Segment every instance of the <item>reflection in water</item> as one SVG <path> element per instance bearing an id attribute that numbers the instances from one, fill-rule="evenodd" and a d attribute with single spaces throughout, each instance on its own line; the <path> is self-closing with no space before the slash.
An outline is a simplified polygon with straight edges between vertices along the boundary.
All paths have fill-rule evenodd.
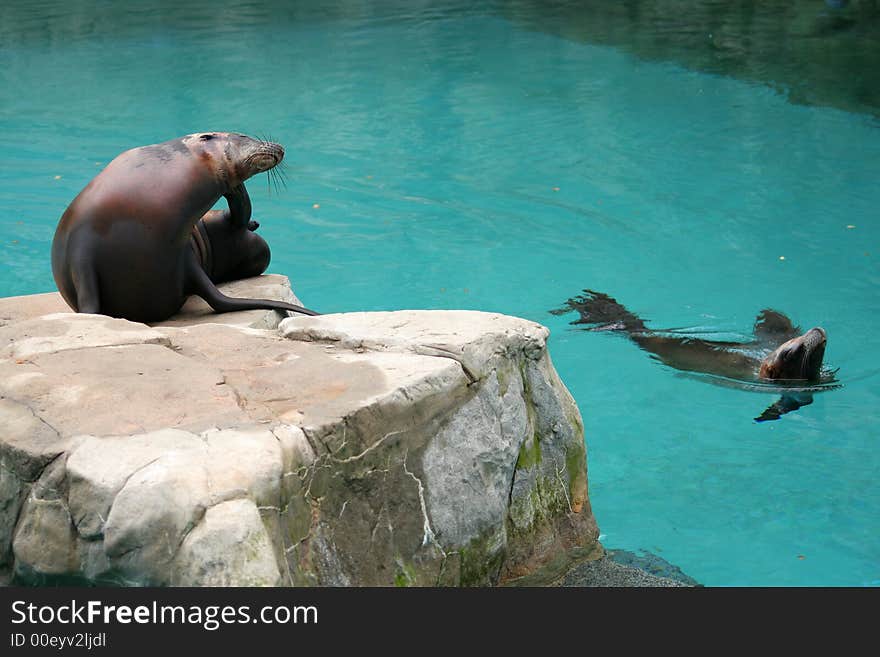
<path id="1" fill-rule="evenodd" d="M 825 105 L 880 116 L 880 4 L 875 0 L 853 0 L 849 2 L 824 2 L 820 0 L 705 0 L 685 2 L 678 0 L 629 0 L 608 3 L 600 0 L 558 0 L 554 1 L 512 0 L 504 4 L 504 14 L 523 28 L 540 30 L 570 39 L 621 48 L 643 59 L 670 60 L 693 69 L 769 84 L 796 103 Z"/>
<path id="2" fill-rule="evenodd" d="M 646 60 L 671 60 L 692 69 L 766 83 L 786 94 L 793 103 L 826 105 L 880 116 L 880 2 L 876 0 L 628 0 L 609 2 L 602 0 L 515 0 L 416 2 L 365 3 L 353 0 L 297 3 L 277 2 L 230 4 L 199 1 L 181 4 L 156 3 L 110 3 L 97 10 L 89 3 L 73 4 L 59 0 L 15 3 L 4 9 L 4 20 L 0 25 L 0 46 L 30 45 L 66 47 L 75 42 L 109 39 L 149 40 L 157 44 L 179 32 L 209 41 L 223 38 L 235 43 L 242 31 L 257 26 L 292 26 L 325 22 L 411 25 L 469 15 L 501 15 L 522 28 L 546 32 L 574 40 L 617 47 Z M 269 38 L 253 45 L 254 53 L 269 56 L 276 47 Z"/>

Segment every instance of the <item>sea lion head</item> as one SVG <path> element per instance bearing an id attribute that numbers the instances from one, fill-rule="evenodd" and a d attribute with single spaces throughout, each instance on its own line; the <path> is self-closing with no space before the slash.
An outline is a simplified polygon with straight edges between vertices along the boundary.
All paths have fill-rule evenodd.
<path id="1" fill-rule="evenodd" d="M 817 327 L 811 329 L 804 334 L 789 340 L 781 345 L 762 361 L 758 375 L 763 379 L 772 380 L 798 380 L 815 381 L 819 380 L 827 339 L 827 335 L 824 329 Z"/>
<path id="2" fill-rule="evenodd" d="M 185 136 L 181 139 L 188 149 L 208 166 L 229 190 L 238 186 L 254 175 L 270 170 L 279 164 L 284 156 L 284 149 L 280 144 L 252 138 L 242 134 L 225 132 L 202 132 Z"/>

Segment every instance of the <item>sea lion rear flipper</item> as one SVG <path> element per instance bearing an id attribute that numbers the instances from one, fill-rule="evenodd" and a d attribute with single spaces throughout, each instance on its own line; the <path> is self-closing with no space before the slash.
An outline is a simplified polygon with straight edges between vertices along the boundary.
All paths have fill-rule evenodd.
<path id="1" fill-rule="evenodd" d="M 783 395 L 774 403 L 764 410 L 762 414 L 754 419 L 757 422 L 777 420 L 783 415 L 813 402 L 813 397 L 811 393 L 802 393 L 795 395 Z"/>
<path id="2" fill-rule="evenodd" d="M 642 331 L 646 329 L 642 319 L 630 312 L 613 298 L 603 293 L 585 289 L 583 295 L 568 300 L 563 308 L 549 311 L 553 314 L 561 314 L 574 310 L 580 314 L 580 318 L 571 324 L 595 324 L 600 325 L 589 330 L 613 330 Z"/>
<path id="3" fill-rule="evenodd" d="M 754 327 L 754 335 L 758 341 L 780 344 L 793 337 L 799 336 L 802 330 L 798 327 L 793 325 L 792 321 L 783 313 L 770 309 L 764 309 L 758 315 Z"/>
<path id="4" fill-rule="evenodd" d="M 189 251 L 187 258 L 187 272 L 189 293 L 197 295 L 210 305 L 215 312 L 230 312 L 243 310 L 264 309 L 271 309 L 283 311 L 289 311 L 312 316 L 321 314 L 309 309 L 277 300 L 241 298 L 229 297 L 220 292 L 202 268 L 194 251 Z"/>

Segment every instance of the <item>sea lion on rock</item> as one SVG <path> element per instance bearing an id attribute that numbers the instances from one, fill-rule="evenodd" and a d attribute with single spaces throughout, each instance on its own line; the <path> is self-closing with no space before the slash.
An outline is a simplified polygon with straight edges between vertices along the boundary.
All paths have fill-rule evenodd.
<path id="1" fill-rule="evenodd" d="M 158 144 L 134 148 L 119 155 L 80 192 L 59 220 L 52 246 L 52 272 L 63 299 L 77 312 L 103 314 L 140 322 L 160 322 L 176 314 L 190 294 L 200 296 L 217 312 L 258 309 L 271 309 L 316 315 L 314 311 L 277 300 L 230 298 L 219 292 L 216 283 L 260 275 L 270 263 L 270 248 L 255 231 L 259 224 L 251 220 L 251 202 L 244 183 L 251 176 L 272 169 L 284 158 L 283 146 L 234 133 L 209 132 L 193 134 Z M 221 195 L 226 198 L 229 210 L 210 211 Z"/>
<path id="2" fill-rule="evenodd" d="M 590 324 L 589 331 L 622 331 L 640 347 L 665 364 L 683 371 L 704 373 L 720 377 L 727 382 L 741 382 L 754 390 L 773 389 L 782 391 L 782 397 L 757 417 L 756 421 L 774 420 L 787 413 L 812 402 L 812 393 L 825 388 L 834 381 L 833 372 L 821 369 L 828 337 L 825 330 L 817 326 L 804 333 L 785 315 L 772 309 L 761 310 L 754 326 L 754 339 L 749 342 L 711 341 L 685 334 L 675 329 L 656 331 L 647 328 L 642 320 L 608 295 L 591 290 L 584 290 L 584 294 L 568 300 L 564 307 L 549 312 L 559 315 L 575 310 L 581 316 L 571 324 Z"/>

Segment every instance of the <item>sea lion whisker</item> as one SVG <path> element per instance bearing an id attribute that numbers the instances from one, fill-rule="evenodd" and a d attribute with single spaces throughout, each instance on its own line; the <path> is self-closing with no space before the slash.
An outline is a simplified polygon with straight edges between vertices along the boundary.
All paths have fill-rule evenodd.
<path id="1" fill-rule="evenodd" d="M 802 377 L 809 380 L 809 361 L 812 355 L 813 350 L 805 347 L 803 351 L 804 351 L 800 364 L 800 369 Z"/>
<path id="2" fill-rule="evenodd" d="M 269 178 L 270 186 L 273 187 L 276 193 L 280 193 L 283 187 L 285 190 L 287 186 L 283 169 L 277 166 L 267 171 L 267 175 Z"/>
<path id="3" fill-rule="evenodd" d="M 283 188 L 287 189 L 287 172 L 286 165 L 282 160 L 273 170 L 278 180 L 281 184 Z"/>
<path id="4" fill-rule="evenodd" d="M 280 192 L 282 188 L 287 189 L 284 165 L 283 161 L 269 170 L 272 182 L 276 192 Z"/>

